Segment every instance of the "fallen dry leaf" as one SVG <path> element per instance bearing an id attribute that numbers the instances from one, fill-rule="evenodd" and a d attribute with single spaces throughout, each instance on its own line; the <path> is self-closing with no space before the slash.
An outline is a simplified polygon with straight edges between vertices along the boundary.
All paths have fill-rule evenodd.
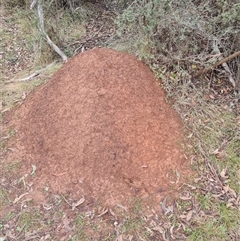
<path id="1" fill-rule="evenodd" d="M 113 211 L 112 209 L 109 209 L 110 214 L 114 217 L 116 217 L 116 215 Z"/>
<path id="2" fill-rule="evenodd" d="M 237 196 L 237 195 L 234 189 L 230 188 L 227 184 L 227 186 L 224 186 L 223 189 L 225 193 L 228 193 L 232 196 L 236 198 Z"/>
<path id="3" fill-rule="evenodd" d="M 200 178 L 196 178 L 194 181 L 195 183 L 199 183 L 197 182 L 202 181 L 202 177 L 198 177 Z"/>
<path id="4" fill-rule="evenodd" d="M 69 227 L 70 222 L 67 217 L 66 215 L 64 216 L 63 216 L 62 220 L 64 228 L 68 231 L 71 231 L 72 230 L 70 226 Z"/>
<path id="5" fill-rule="evenodd" d="M 30 193 L 23 193 L 25 194 L 21 194 L 19 197 L 15 198 L 15 201 L 14 199 L 13 204 L 15 204 L 23 197 L 29 194 Z"/>
<path id="6" fill-rule="evenodd" d="M 52 175 L 56 176 L 56 177 L 65 175 L 66 173 L 67 175 L 67 172 L 63 172 L 61 173 L 52 173 Z"/>
<path id="7" fill-rule="evenodd" d="M 122 235 L 118 235 L 115 241 L 124 241 Z"/>
<path id="8" fill-rule="evenodd" d="M 34 165 L 32 165 L 32 171 L 30 175 L 34 175 L 34 174 L 36 171 L 37 167 Z"/>
<path id="9" fill-rule="evenodd" d="M 160 226 L 156 226 L 152 229 L 155 231 L 157 231 L 161 234 L 165 233 L 164 232 L 164 229 Z"/>
<path id="10" fill-rule="evenodd" d="M 101 208 L 99 212 L 100 212 L 100 214 L 96 216 L 99 217 L 100 217 L 107 213 L 108 213 L 108 208 Z"/>
<path id="11" fill-rule="evenodd" d="M 227 203 L 226 206 L 227 208 L 232 207 L 233 207 L 233 204 L 231 203 Z"/>
<path id="12" fill-rule="evenodd" d="M 235 205 L 238 206 L 240 205 L 240 195 L 239 195 L 236 200 Z"/>
<path id="13" fill-rule="evenodd" d="M 127 208 L 124 206 L 120 204 L 118 204 L 116 205 L 122 209 L 127 212 Z"/>
<path id="14" fill-rule="evenodd" d="M 186 219 L 186 215 L 183 214 L 183 215 L 178 216 L 182 219 Z"/>
<path id="15" fill-rule="evenodd" d="M 186 197 L 188 196 L 182 196 L 178 198 L 182 199 L 180 200 L 187 201 L 192 199 L 192 196 Z"/>
<path id="16" fill-rule="evenodd" d="M 170 229 L 170 234 L 172 239 L 174 240 L 175 238 L 173 234 L 174 225 L 172 225 Z"/>
<path id="17" fill-rule="evenodd" d="M 193 214 L 193 210 L 191 210 L 187 213 L 186 218 L 187 219 L 185 220 L 190 221 L 191 217 L 192 219 Z"/>
<path id="18" fill-rule="evenodd" d="M 227 179 L 228 177 L 226 174 L 227 169 L 225 168 L 221 171 L 220 175 L 223 179 Z"/>
<path id="19" fill-rule="evenodd" d="M 236 173 L 237 178 L 240 180 L 240 168 Z"/>
<path id="20" fill-rule="evenodd" d="M 226 151 L 224 150 L 220 151 L 219 152 L 217 155 L 218 158 L 221 159 L 225 158 L 226 154 Z"/>

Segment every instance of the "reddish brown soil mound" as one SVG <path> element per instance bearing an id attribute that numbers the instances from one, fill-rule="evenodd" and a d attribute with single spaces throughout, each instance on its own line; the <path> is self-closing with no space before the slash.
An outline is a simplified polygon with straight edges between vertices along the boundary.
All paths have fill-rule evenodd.
<path id="1" fill-rule="evenodd" d="M 112 204 L 119 202 L 136 195 L 142 196 L 157 195 L 168 190 L 177 177 L 174 171 L 183 172 L 185 161 L 184 156 L 180 148 L 180 142 L 182 137 L 180 120 L 176 113 L 164 101 L 165 96 L 149 68 L 130 55 L 103 48 L 85 52 L 72 59 L 59 70 L 48 83 L 37 90 L 15 111 L 15 123 L 17 131 L 17 145 L 26 171 L 30 174 L 33 164 L 37 167 L 36 175 L 34 179 L 34 188 L 42 190 L 46 184 L 55 192 L 64 192 L 68 191 L 76 196 L 100 200 Z"/>

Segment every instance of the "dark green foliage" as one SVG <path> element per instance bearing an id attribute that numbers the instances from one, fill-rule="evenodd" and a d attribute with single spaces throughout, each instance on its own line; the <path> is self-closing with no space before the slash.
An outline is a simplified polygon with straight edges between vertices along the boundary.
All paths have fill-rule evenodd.
<path id="1" fill-rule="evenodd" d="M 188 69 L 190 63 L 197 62 L 208 55 L 216 54 L 214 47 L 216 42 L 218 43 L 218 48 L 225 57 L 233 53 L 238 50 L 240 41 L 240 3 L 236 1 L 216 0 L 218 1 L 205 1 L 183 0 L 179 1 L 167 0 L 160 0 L 144 1 L 136 0 L 127 8 L 123 12 L 116 20 L 116 24 L 118 28 L 118 35 L 123 37 L 132 43 L 133 51 L 138 53 L 139 56 L 147 61 L 162 62 L 166 64 L 180 64 L 183 69 Z"/>

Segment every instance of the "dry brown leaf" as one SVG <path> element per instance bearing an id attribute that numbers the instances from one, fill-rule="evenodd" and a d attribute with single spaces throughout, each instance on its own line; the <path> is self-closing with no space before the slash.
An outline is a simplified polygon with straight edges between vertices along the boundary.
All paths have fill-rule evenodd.
<path id="1" fill-rule="evenodd" d="M 237 195 L 234 189 L 230 188 L 227 184 L 227 186 L 224 186 L 223 189 L 225 193 L 228 193 L 232 196 L 236 198 L 237 196 Z"/>
<path id="2" fill-rule="evenodd" d="M 133 236 L 131 235 L 123 235 L 123 239 L 128 241 L 132 241 L 133 240 Z"/>
<path id="3" fill-rule="evenodd" d="M 53 173 L 51 174 L 57 177 L 62 176 L 66 174 L 67 174 L 67 172 L 64 172 L 60 173 Z"/>
<path id="4" fill-rule="evenodd" d="M 226 157 L 226 152 L 227 151 L 223 150 L 221 151 L 217 154 L 217 157 L 220 159 L 222 159 Z"/>
<path id="5" fill-rule="evenodd" d="M 214 154 L 215 155 L 219 153 L 219 149 L 217 149 L 212 152 L 209 154 Z"/>
<path id="6" fill-rule="evenodd" d="M 25 193 L 21 194 L 18 198 L 17 196 L 13 202 L 13 204 L 15 204 L 23 197 L 29 194 L 30 193 Z"/>
<path id="7" fill-rule="evenodd" d="M 202 180 L 202 177 L 198 177 L 200 178 L 197 178 L 193 181 L 196 183 L 197 183 Z"/>
<path id="8" fill-rule="evenodd" d="M 225 168 L 221 171 L 220 175 L 222 178 L 227 179 L 228 177 L 226 174 L 227 169 Z"/>
<path id="9" fill-rule="evenodd" d="M 224 186 L 223 188 L 223 192 L 224 194 L 228 192 L 229 190 L 229 186 Z"/>
<path id="10" fill-rule="evenodd" d="M 181 196 L 180 199 L 184 201 L 187 201 L 192 199 L 192 196 L 186 197 L 188 196 Z"/>
<path id="11" fill-rule="evenodd" d="M 26 100 L 27 95 L 26 92 L 24 92 L 21 97 L 23 101 L 25 98 Z"/>
<path id="12" fill-rule="evenodd" d="M 157 223 L 153 220 L 150 221 L 150 226 L 155 227 L 157 226 Z"/>
<path id="13" fill-rule="evenodd" d="M 179 229 L 181 226 L 184 231 L 186 230 L 186 225 L 183 223 L 182 222 L 179 226 Z"/>
<path id="14" fill-rule="evenodd" d="M 167 215 L 169 213 L 173 213 L 173 205 L 167 206 L 166 207 L 166 202 L 167 198 L 166 196 L 162 202 L 162 206 L 161 204 L 162 208 L 162 210 L 165 215 Z"/>
<path id="15" fill-rule="evenodd" d="M 153 230 L 158 232 L 162 234 L 164 233 L 164 229 L 160 226 L 155 226 L 153 229 Z"/>
<path id="16" fill-rule="evenodd" d="M 116 241 L 124 241 L 122 235 L 118 235 L 116 239 Z"/>
<path id="17" fill-rule="evenodd" d="M 229 204 L 230 203 L 235 203 L 233 202 L 237 199 L 235 198 L 232 198 L 228 199 Z"/>
<path id="18" fill-rule="evenodd" d="M 240 195 L 239 195 L 236 200 L 235 205 L 238 206 L 240 205 Z"/>
<path id="19" fill-rule="evenodd" d="M 129 241 L 132 241 L 133 240 L 133 236 L 131 235 L 128 236 Z"/>
<path id="20" fill-rule="evenodd" d="M 173 234 L 174 225 L 172 225 L 170 229 L 170 234 L 172 239 L 174 240 L 175 238 Z"/>
<path id="21" fill-rule="evenodd" d="M 120 204 L 117 204 L 117 206 L 124 210 L 126 212 L 127 212 L 127 208 L 124 206 Z"/>
<path id="22" fill-rule="evenodd" d="M 148 227 L 145 227 L 145 229 L 149 232 L 151 236 L 154 234 L 152 230 Z"/>
<path id="23" fill-rule="evenodd" d="M 192 190 L 196 190 L 198 188 L 192 185 L 188 185 L 190 184 L 186 185 Z"/>
<path id="24" fill-rule="evenodd" d="M 40 241 L 44 241 L 52 239 L 51 238 L 50 234 L 46 234 L 46 235 L 40 238 Z"/>
<path id="25" fill-rule="evenodd" d="M 63 216 L 62 220 L 64 228 L 68 231 L 71 231 L 71 227 L 69 226 L 70 222 L 67 217 L 66 215 L 64 216 Z"/>
<path id="26" fill-rule="evenodd" d="M 236 173 L 237 178 L 240 180 L 240 168 Z"/>
<path id="27" fill-rule="evenodd" d="M 43 203 L 42 205 L 45 210 L 49 210 L 53 208 L 53 206 L 51 205 L 45 204 Z"/>
<path id="28" fill-rule="evenodd" d="M 163 234 L 162 232 L 162 237 L 164 241 L 169 241 L 169 240 L 166 236 L 166 232 L 165 230 Z"/>
<path id="29" fill-rule="evenodd" d="M 193 214 L 193 210 L 191 210 L 187 213 L 186 218 L 187 219 L 185 220 L 190 221 L 190 219 L 191 219 Z"/>
<path id="30" fill-rule="evenodd" d="M 11 238 L 8 240 L 16 240 L 16 238 L 12 233 L 11 231 L 14 231 L 12 230 L 7 230 L 5 237 L 7 238 Z"/>
<path id="31" fill-rule="evenodd" d="M 34 165 L 32 165 L 32 171 L 30 175 L 34 175 L 36 171 L 37 167 Z"/>
<path id="32" fill-rule="evenodd" d="M 110 214 L 114 217 L 116 217 L 116 216 L 112 209 L 109 209 Z"/>
<path id="33" fill-rule="evenodd" d="M 227 203 L 226 206 L 227 208 L 232 207 L 233 207 L 233 204 L 231 203 Z"/>
<path id="34" fill-rule="evenodd" d="M 92 220 L 95 216 L 95 209 L 91 210 L 85 213 L 86 217 L 87 216 Z"/>
<path id="35" fill-rule="evenodd" d="M 108 213 L 108 208 L 102 208 L 102 209 L 99 215 L 96 216 L 99 217 L 100 217 L 107 213 Z"/>

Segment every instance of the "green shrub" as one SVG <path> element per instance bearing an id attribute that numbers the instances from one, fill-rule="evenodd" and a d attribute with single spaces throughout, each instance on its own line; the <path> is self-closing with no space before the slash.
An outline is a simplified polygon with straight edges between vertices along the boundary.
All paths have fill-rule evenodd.
<path id="1" fill-rule="evenodd" d="M 214 45 L 217 40 L 219 49 L 224 57 L 238 50 L 239 46 L 240 38 L 239 21 L 240 23 L 240 3 L 237 1 L 218 0 L 213 2 L 186 0 L 175 1 L 171 0 L 160 0 L 144 1 L 136 0 L 117 17 L 116 22 L 118 36 L 124 37 L 129 44 L 131 49 L 141 58 L 148 62 L 163 63 L 168 66 L 175 66 L 186 70 L 190 70 L 193 63 L 207 64 L 208 56 L 214 53 Z"/>

